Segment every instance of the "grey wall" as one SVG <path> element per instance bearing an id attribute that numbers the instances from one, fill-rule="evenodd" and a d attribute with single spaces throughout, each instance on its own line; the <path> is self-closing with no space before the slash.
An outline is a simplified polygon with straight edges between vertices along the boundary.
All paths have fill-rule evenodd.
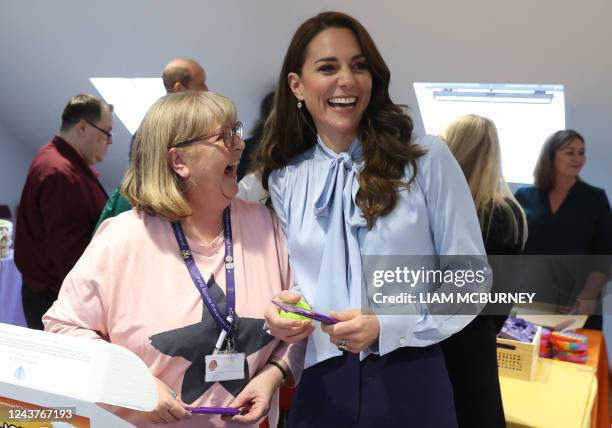
<path id="1" fill-rule="evenodd" d="M 20 143 L 0 124 L 0 204 L 9 204 L 13 217 L 16 216 L 15 208 L 19 201 L 22 189 L 30 164 L 31 160 L 35 153 L 31 146 Z"/>
<path id="2" fill-rule="evenodd" d="M 587 140 L 589 160 L 583 174 L 586 179 L 612 193 L 612 180 L 608 169 L 612 156 L 610 137 L 612 70 L 612 26 L 608 24 L 612 11 L 612 2 L 605 0 L 574 1 L 552 0 L 501 2 L 486 0 L 414 0 L 407 2 L 392 0 L 312 0 L 305 2 L 278 0 L 227 0 L 223 2 L 195 0 L 144 0 L 92 2 L 28 0 L 15 1 L 1 0 L 0 20 L 0 97 L 11 109 L 2 110 L 0 120 L 20 142 L 37 146 L 57 130 L 59 113 L 69 97 L 80 92 L 94 92 L 88 77 L 158 76 L 165 62 L 173 56 L 191 56 L 202 62 L 208 73 L 210 87 L 229 96 L 237 102 L 241 118 L 250 126 L 256 118 L 260 99 L 273 85 L 291 34 L 304 19 L 322 10 L 336 9 L 345 11 L 360 19 L 372 34 L 392 71 L 392 95 L 395 101 L 412 106 L 419 132 L 422 128 L 412 81 L 498 82 L 503 83 L 558 83 L 566 85 L 567 125 L 583 132 Z M 106 161 L 100 167 L 103 182 L 110 189 L 119 183 L 126 165 L 129 137 L 124 129 L 119 129 Z"/>

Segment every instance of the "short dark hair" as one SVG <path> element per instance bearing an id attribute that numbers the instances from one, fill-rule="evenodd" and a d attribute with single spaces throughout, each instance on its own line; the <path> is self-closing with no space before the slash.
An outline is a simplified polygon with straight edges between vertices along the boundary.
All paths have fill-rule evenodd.
<path id="1" fill-rule="evenodd" d="M 548 137 L 543 145 L 534 170 L 534 186 L 548 192 L 555 187 L 555 178 L 554 163 L 555 153 L 564 146 L 575 139 L 579 139 L 584 145 L 585 141 L 583 136 L 576 131 L 571 129 L 557 131 Z"/>
<path id="2" fill-rule="evenodd" d="M 111 112 L 113 111 L 113 106 L 101 100 L 90 94 L 80 94 L 71 98 L 62 113 L 62 122 L 60 130 L 65 131 L 69 130 L 81 120 L 85 120 L 91 122 L 96 123 L 100 120 L 104 106 Z"/>
<path id="3" fill-rule="evenodd" d="M 166 68 L 162 75 L 163 83 L 166 90 L 169 93 L 173 92 L 174 86 L 176 82 L 180 82 L 186 89 L 188 87 L 193 77 L 188 67 L 181 65 L 177 65 Z"/>

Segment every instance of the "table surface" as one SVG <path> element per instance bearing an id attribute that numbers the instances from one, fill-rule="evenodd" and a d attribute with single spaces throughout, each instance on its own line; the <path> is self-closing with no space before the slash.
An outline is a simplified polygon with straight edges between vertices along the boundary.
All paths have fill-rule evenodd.
<path id="1" fill-rule="evenodd" d="M 597 381 L 593 367 L 555 360 L 540 358 L 538 362 L 537 370 L 534 380 L 528 381 L 500 376 L 500 383 L 505 415 L 509 427 L 568 428 L 585 428 L 589 427 L 591 412 L 597 390 Z"/>
<path id="2" fill-rule="evenodd" d="M 588 358 L 587 364 L 595 369 L 598 382 L 598 391 L 593 410 L 591 420 L 593 428 L 610 428 L 609 391 L 609 365 L 606 342 L 602 331 L 583 329 L 578 329 L 577 333 L 586 336 L 588 340 L 587 344 Z"/>
<path id="3" fill-rule="evenodd" d="M 21 276 L 14 262 L 13 251 L 12 249 L 7 257 L 0 259 L 0 323 L 4 323 L 22 326 L 27 326 L 23 312 L 21 297 L 21 289 L 22 285 Z"/>
<path id="4" fill-rule="evenodd" d="M 610 421 L 608 405 L 609 382 L 608 357 L 604 338 L 601 331 L 582 329 L 576 332 L 588 337 L 589 363 L 584 365 L 548 359 L 539 358 L 536 375 L 534 381 L 527 381 L 500 376 L 500 383 L 508 427 L 552 427 L 556 428 L 571 427 L 610 427 Z"/>

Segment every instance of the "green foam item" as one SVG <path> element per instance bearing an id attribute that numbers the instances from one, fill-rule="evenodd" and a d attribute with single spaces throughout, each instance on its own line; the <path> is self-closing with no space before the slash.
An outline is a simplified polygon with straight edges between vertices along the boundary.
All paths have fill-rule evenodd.
<path id="1" fill-rule="evenodd" d="M 281 317 L 286 318 L 302 320 L 309 320 L 309 318 L 303 316 L 298 314 L 293 313 L 280 310 L 280 312 L 279 313 Z M 309 304 L 304 301 L 305 300 L 301 300 L 297 303 L 292 305 L 302 309 L 310 310 L 312 309 Z"/>

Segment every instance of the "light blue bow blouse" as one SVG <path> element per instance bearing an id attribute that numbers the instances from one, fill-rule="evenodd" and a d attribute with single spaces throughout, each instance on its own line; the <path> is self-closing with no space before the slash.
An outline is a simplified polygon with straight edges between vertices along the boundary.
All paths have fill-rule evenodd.
<path id="1" fill-rule="evenodd" d="M 486 255 L 472 197 L 463 174 L 448 148 L 437 137 L 425 136 L 412 140 L 428 152 L 417 160 L 417 177 L 409 188 L 399 190 L 399 201 L 391 213 L 376 220 L 370 231 L 355 200 L 359 186 L 358 177 L 363 164 L 361 157 L 361 142 L 357 139 L 353 141 L 347 152 L 337 153 L 325 145 L 319 137 L 316 145 L 291 161 L 287 166 L 271 173 L 268 184 L 272 203 L 284 231 L 294 278 L 294 291 L 299 292 L 315 310 L 324 313 L 362 307 L 362 255 Z M 414 314 L 390 315 L 378 315 L 380 327 L 379 342 L 360 353 L 361 360 L 372 352 L 382 355 L 404 346 L 426 346 L 439 342 L 467 325 L 476 315 L 433 315 L 416 306 Z M 329 337 L 317 327 L 308 340 L 305 364 L 306 368 L 326 359 L 341 355 L 341 351 L 329 341 Z M 405 180 L 411 176 L 411 167 L 406 166 Z"/>

